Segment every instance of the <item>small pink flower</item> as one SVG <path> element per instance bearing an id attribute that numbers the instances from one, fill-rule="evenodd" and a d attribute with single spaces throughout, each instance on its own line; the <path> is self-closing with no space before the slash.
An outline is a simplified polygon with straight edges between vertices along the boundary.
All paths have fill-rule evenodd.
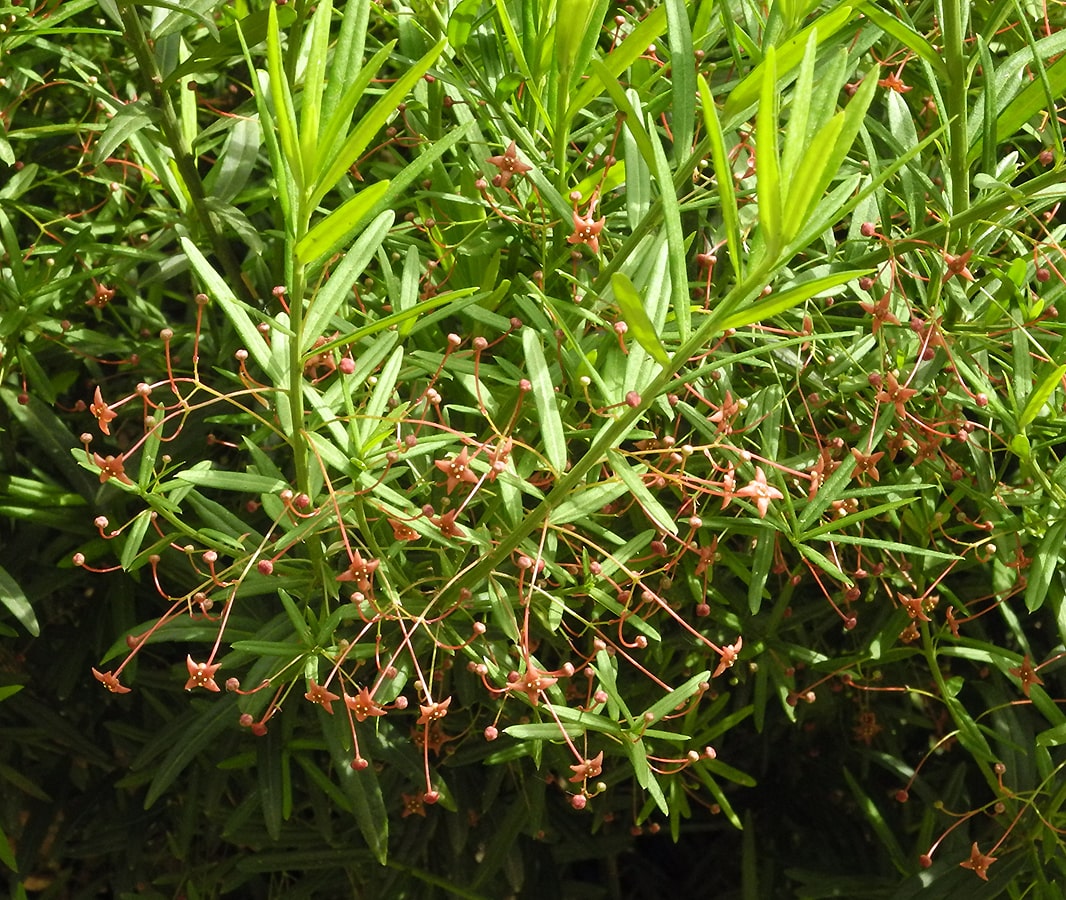
<path id="1" fill-rule="evenodd" d="M 105 483 L 112 477 L 125 484 L 132 485 L 133 481 L 124 472 L 124 459 L 122 455 L 116 457 L 112 455 L 102 456 L 94 451 L 92 459 L 101 471 L 99 478 L 100 483 Z"/>
<path id="2" fill-rule="evenodd" d="M 532 166 L 519 159 L 517 154 L 516 143 L 512 139 L 504 154 L 491 157 L 485 160 L 491 165 L 499 169 L 499 174 L 493 178 L 493 183 L 499 187 L 507 187 L 512 176 L 521 175 L 532 170 Z"/>
<path id="3" fill-rule="evenodd" d="M 586 244 L 594 254 L 599 254 L 599 236 L 605 224 L 605 217 L 594 221 L 594 213 L 599 199 L 594 195 L 584 216 L 579 216 L 576 206 L 573 212 L 573 233 L 566 239 L 569 244 Z"/>
<path id="4" fill-rule="evenodd" d="M 960 864 L 961 867 L 971 869 L 981 879 L 987 881 L 987 870 L 991 864 L 995 862 L 997 858 L 989 855 L 984 855 L 980 853 L 977 842 L 972 844 L 971 857 L 967 860 Z"/>
<path id="5" fill-rule="evenodd" d="M 331 692 L 325 687 L 317 684 L 313 679 L 309 679 L 310 687 L 308 691 L 305 695 L 305 699 L 311 702 L 322 706 L 327 712 L 332 715 L 332 702 L 341 698 L 339 696 Z"/>
<path id="6" fill-rule="evenodd" d="M 734 492 L 734 496 L 747 498 L 753 500 L 758 511 L 760 518 L 765 518 L 770 501 L 783 499 L 783 494 L 775 487 L 767 483 L 765 475 L 761 467 L 756 467 L 754 480 L 748 484 Z"/>
<path id="7" fill-rule="evenodd" d="M 106 435 L 110 435 L 109 423 L 117 417 L 117 413 L 110 408 L 103 399 L 99 385 L 95 390 L 93 402 L 89 406 L 90 411 L 97 419 L 101 432 Z"/>
<path id="8" fill-rule="evenodd" d="M 736 661 L 742 648 L 742 637 L 740 635 L 734 644 L 727 645 L 721 649 L 721 654 L 720 661 L 714 672 L 712 677 L 718 677 L 726 670 L 732 667 Z"/>
<path id="9" fill-rule="evenodd" d="M 122 694 L 129 693 L 131 689 L 125 686 L 120 683 L 117 676 L 110 671 L 102 673 L 94 668 L 92 670 L 94 677 L 106 687 L 109 692 Z"/>
<path id="10" fill-rule="evenodd" d="M 568 779 L 572 783 L 581 782 L 589 778 L 596 778 L 602 773 L 603 751 L 600 751 L 595 757 L 586 759 L 580 764 L 569 766 L 575 774 Z"/>
<path id="11" fill-rule="evenodd" d="M 363 687 L 355 697 L 345 694 L 344 699 L 345 704 L 352 712 L 357 721 L 362 722 L 371 717 L 382 716 L 387 714 L 373 698 L 366 687 Z"/>
<path id="12" fill-rule="evenodd" d="M 214 692 L 220 692 L 220 688 L 215 681 L 214 676 L 220 667 L 220 664 L 195 663 L 189 654 L 187 660 L 187 668 L 189 676 L 184 689 L 188 691 L 198 687 Z"/>
<path id="13" fill-rule="evenodd" d="M 371 593 L 372 589 L 371 578 L 378 567 L 380 561 L 374 559 L 364 560 L 357 549 L 352 556 L 348 569 L 336 577 L 337 582 L 354 582 L 359 590 L 366 594 Z"/>
<path id="14" fill-rule="evenodd" d="M 431 702 L 425 705 L 420 705 L 420 710 L 421 714 L 417 722 L 418 725 L 427 725 L 438 721 L 446 716 L 452 699 L 453 698 L 449 697 L 442 702 Z"/>
<path id="15" fill-rule="evenodd" d="M 469 456 L 467 447 L 463 447 L 462 451 L 456 456 L 450 460 L 436 460 L 434 466 L 447 475 L 446 491 L 449 495 L 459 483 L 474 483 L 478 482 L 478 477 L 469 467 Z"/>

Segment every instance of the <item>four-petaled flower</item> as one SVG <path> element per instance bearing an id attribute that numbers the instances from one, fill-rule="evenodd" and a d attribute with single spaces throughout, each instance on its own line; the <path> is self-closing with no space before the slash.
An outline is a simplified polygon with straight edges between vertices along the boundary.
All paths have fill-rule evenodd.
<path id="1" fill-rule="evenodd" d="M 469 460 L 468 448 L 463 447 L 462 451 L 456 456 L 450 460 L 436 460 L 434 464 L 438 469 L 447 475 L 446 491 L 449 495 L 459 483 L 474 483 L 478 482 L 478 477 L 469 467 Z"/>
<path id="2" fill-rule="evenodd" d="M 110 670 L 103 673 L 92 667 L 92 672 L 95 678 L 105 686 L 109 692 L 122 694 L 130 692 L 131 689 L 121 684 L 116 676 Z"/>
<path id="3" fill-rule="evenodd" d="M 341 698 L 330 691 L 325 687 L 316 683 L 313 679 L 309 679 L 310 688 L 304 696 L 307 700 L 322 706 L 329 714 L 333 715 L 332 702 Z"/>
<path id="4" fill-rule="evenodd" d="M 580 216 L 576 207 L 573 212 L 573 224 L 574 230 L 572 234 L 568 236 L 567 242 L 571 244 L 586 244 L 594 254 L 599 254 L 599 236 L 605 223 L 605 218 L 594 219 L 595 210 L 598 203 L 598 197 L 594 195 L 584 216 Z"/>
<path id="5" fill-rule="evenodd" d="M 873 318 L 872 331 L 875 336 L 884 323 L 900 326 L 900 321 L 891 311 L 889 307 L 890 299 L 890 293 L 886 292 L 877 304 L 867 301 L 860 302 L 860 307 Z"/>
<path id="6" fill-rule="evenodd" d="M 357 549 L 352 555 L 349 567 L 335 579 L 339 582 L 355 582 L 357 588 L 365 594 L 371 593 L 372 587 L 370 580 L 379 565 L 379 559 L 364 560 Z"/>
<path id="7" fill-rule="evenodd" d="M 878 86 L 884 87 L 901 94 L 911 91 L 912 87 L 905 84 L 902 80 L 900 72 L 890 73 L 886 78 L 878 80 Z"/>
<path id="8" fill-rule="evenodd" d="M 743 407 L 741 403 L 733 398 L 731 392 L 727 390 L 721 406 L 709 417 L 709 421 L 715 423 L 719 432 L 725 435 L 733 434 L 732 423 L 733 419 L 742 411 Z"/>
<path id="9" fill-rule="evenodd" d="M 99 385 L 95 390 L 93 402 L 89 406 L 90 411 L 97 419 L 101 432 L 106 435 L 110 435 L 109 423 L 117 417 L 117 413 L 110 408 L 103 399 Z"/>
<path id="10" fill-rule="evenodd" d="M 419 794 L 413 794 L 401 793 L 402 808 L 401 819 L 412 815 L 426 816 L 423 797 Z"/>
<path id="11" fill-rule="evenodd" d="M 187 668 L 189 676 L 184 689 L 188 691 L 198 687 L 214 692 L 219 692 L 220 688 L 214 680 L 214 676 L 220 667 L 220 664 L 196 663 L 188 654 L 187 659 Z"/>
<path id="12" fill-rule="evenodd" d="M 366 687 L 362 687 L 355 697 L 345 694 L 344 699 L 345 704 L 353 713 L 357 721 L 362 722 L 369 717 L 382 716 L 387 713 L 374 700 Z"/>
<path id="13" fill-rule="evenodd" d="M 558 679 L 529 664 L 526 672 L 512 679 L 509 690 L 516 690 L 524 692 L 533 706 L 537 706 L 539 694 L 556 683 Z"/>
<path id="14" fill-rule="evenodd" d="M 93 460 L 100 470 L 99 483 L 104 483 L 113 477 L 125 484 L 132 485 L 133 481 L 125 474 L 123 455 L 116 457 L 112 455 L 102 456 L 94 451 Z"/>
<path id="15" fill-rule="evenodd" d="M 521 175 L 532 170 L 532 166 L 519 159 L 517 155 L 516 143 L 512 140 L 503 154 L 491 157 L 486 160 L 489 164 L 499 169 L 499 174 L 493 178 L 493 184 L 499 187 L 507 187 L 513 175 Z"/>
<path id="16" fill-rule="evenodd" d="M 895 374 L 890 371 L 885 377 L 881 390 L 877 393 L 876 398 L 879 402 L 894 404 L 898 418 L 906 418 L 905 404 L 917 393 L 916 389 L 908 388 L 900 385 Z"/>
<path id="17" fill-rule="evenodd" d="M 1037 673 L 1026 653 L 1020 666 L 1007 670 L 1010 674 L 1014 675 L 1020 679 L 1023 693 L 1025 697 L 1030 697 L 1030 689 L 1032 685 L 1042 685 L 1044 683 Z"/>
<path id="18" fill-rule="evenodd" d="M 906 610 L 909 616 L 913 620 L 918 620 L 928 622 L 931 620 L 924 610 L 925 599 L 921 597 L 916 598 L 900 593 L 898 597 L 900 603 Z"/>
<path id="19" fill-rule="evenodd" d="M 416 723 L 420 725 L 428 725 L 445 717 L 452 699 L 450 696 L 442 702 L 430 702 L 425 705 L 420 705 L 420 710 L 421 714 Z"/>
<path id="20" fill-rule="evenodd" d="M 855 448 L 851 448 L 851 453 L 855 461 L 855 467 L 853 473 L 863 484 L 867 475 L 875 481 L 879 481 L 879 474 L 876 467 L 879 460 L 884 456 L 884 452 L 880 452 L 869 454 L 863 454 Z"/>
<path id="21" fill-rule="evenodd" d="M 602 772 L 603 751 L 600 751 L 595 757 L 584 760 L 582 763 L 569 766 L 575 774 L 569 778 L 570 782 L 574 783 L 583 781 L 589 778 L 597 778 Z"/>
<path id="22" fill-rule="evenodd" d="M 734 492 L 734 496 L 748 498 L 753 500 L 758 511 L 760 518 L 765 518 L 770 500 L 783 499 L 783 494 L 775 487 L 767 483 L 765 475 L 761 467 L 756 467 L 754 480 L 748 484 Z"/>
<path id="23" fill-rule="evenodd" d="M 115 294 L 115 290 L 102 284 L 98 283 L 94 281 L 95 288 L 93 297 L 86 301 L 86 305 L 99 309 L 105 308 Z"/>
<path id="24" fill-rule="evenodd" d="M 712 677 L 718 677 L 727 669 L 732 667 L 736 661 L 742 648 L 742 637 L 739 635 L 737 641 L 733 644 L 724 646 L 721 650 L 720 661 L 713 674 Z"/>
<path id="25" fill-rule="evenodd" d="M 987 881 L 987 869 L 998 858 L 987 855 L 980 854 L 977 842 L 972 844 L 971 857 L 967 860 L 960 864 L 961 867 L 970 869 L 979 877 L 983 880 Z"/>

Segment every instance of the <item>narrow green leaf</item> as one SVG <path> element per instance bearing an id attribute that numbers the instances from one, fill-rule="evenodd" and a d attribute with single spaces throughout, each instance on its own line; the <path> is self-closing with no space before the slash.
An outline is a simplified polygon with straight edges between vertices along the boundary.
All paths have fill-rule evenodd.
<path id="1" fill-rule="evenodd" d="M 801 157 L 808 144 L 808 126 L 812 103 L 814 67 L 818 48 L 816 29 L 811 32 L 800 67 L 796 83 L 792 91 L 788 121 L 782 153 L 781 164 L 782 177 L 789 186 L 789 200 L 799 185 L 794 180 L 797 174 Z"/>
<path id="2" fill-rule="evenodd" d="M 654 43 L 667 26 L 667 11 L 664 5 L 655 5 L 652 9 L 619 45 L 615 46 L 602 62 L 602 69 L 593 65 L 590 76 L 569 103 L 568 116 L 572 118 L 603 90 L 608 78 L 617 80 L 630 65 L 646 52 L 649 45 Z M 499 6 L 504 0 L 497 0 Z"/>
<path id="3" fill-rule="evenodd" d="M 654 154 L 653 170 L 660 189 L 660 196 L 663 224 L 666 235 L 670 281 L 670 300 L 680 340 L 684 341 L 689 338 L 691 330 L 691 304 L 688 286 L 685 238 L 682 226 L 680 205 L 674 185 L 673 174 L 656 130 L 649 130 L 649 136 Z"/>
<path id="4" fill-rule="evenodd" d="M 358 228 L 387 192 L 390 182 L 386 180 L 372 184 L 350 198 L 319 221 L 296 243 L 295 251 L 299 265 L 309 266 L 331 253 Z"/>
<path id="5" fill-rule="evenodd" d="M 582 737 L 585 732 L 584 728 L 574 723 L 531 723 L 529 724 L 519 724 L 506 727 L 504 733 L 518 740 L 555 741 L 562 741 L 564 734 L 572 739 Z"/>
<path id="6" fill-rule="evenodd" d="M 200 756 L 225 729 L 234 727 L 237 714 L 236 695 L 225 695 L 211 702 L 200 702 L 189 708 L 181 717 L 179 737 L 171 743 L 168 752 L 156 769 L 145 796 L 144 808 L 148 809 L 155 803 L 193 760 Z"/>
<path id="7" fill-rule="evenodd" d="M 351 767 L 352 756 L 348 746 L 350 735 L 348 717 L 341 715 L 330 716 L 323 710 L 319 710 L 319 719 L 327 739 L 336 778 L 353 808 L 357 825 L 367 845 L 382 866 L 387 863 L 389 818 L 386 812 L 380 785 L 373 766 L 357 771 Z"/>
<path id="8" fill-rule="evenodd" d="M 2 829 L 0 829 L 0 861 L 13 872 L 18 872 L 18 865 L 14 855 L 13 846 Z M 13 895 L 13 900 L 22 900 L 27 896 L 21 886 L 16 886 L 17 893 Z"/>
<path id="9" fill-rule="evenodd" d="M 41 631 L 34 612 L 26 595 L 14 578 L 0 565 L 0 601 L 23 626 L 31 636 L 37 637 Z"/>
<path id="10" fill-rule="evenodd" d="M 802 61 L 810 33 L 817 30 L 819 44 L 824 43 L 848 22 L 852 13 L 852 6 L 843 3 L 816 20 L 809 26 L 776 49 L 776 69 L 783 79 Z M 730 126 L 758 101 L 763 90 L 767 60 L 765 59 L 748 73 L 730 94 L 726 101 L 723 116 L 726 127 Z M 785 85 L 779 83 L 778 90 Z"/>
<path id="11" fill-rule="evenodd" d="M 482 4 L 482 0 L 461 0 L 452 11 L 449 17 L 447 27 L 447 34 L 449 43 L 456 51 L 461 51 L 468 41 Z"/>
<path id="12" fill-rule="evenodd" d="M 1020 416 L 1018 422 L 1018 430 L 1023 430 L 1036 419 L 1042 409 L 1057 387 L 1059 387 L 1066 372 L 1066 363 L 1046 374 L 1028 398 L 1025 407 Z"/>
<path id="13" fill-rule="evenodd" d="M 345 113 L 339 111 L 345 106 L 341 99 L 350 84 L 363 76 L 363 59 L 372 0 L 350 0 L 340 7 L 341 26 L 333 52 L 330 73 L 342 73 L 344 77 L 329 77 L 322 103 L 322 117 L 328 123 L 338 119 L 343 120 L 343 124 L 339 124 L 338 131 L 347 131 L 354 103 Z M 331 145 L 323 141 L 321 149 L 328 153 Z"/>
<path id="14" fill-rule="evenodd" d="M 384 44 L 347 84 L 343 92 L 335 102 L 335 106 L 325 120 L 322 127 L 320 138 L 320 152 L 314 178 L 317 183 L 326 167 L 330 166 L 335 153 L 339 150 L 342 140 L 348 133 L 355 107 L 363 96 L 367 88 L 382 66 L 390 57 L 397 41 L 393 40 Z M 329 93 L 327 86 L 327 98 Z"/>
<path id="15" fill-rule="evenodd" d="M 279 840 L 281 833 L 283 814 L 283 791 L 282 781 L 284 777 L 282 759 L 285 751 L 281 727 L 274 727 L 256 741 L 257 755 L 256 769 L 259 801 L 266 829 L 272 840 Z"/>
<path id="16" fill-rule="evenodd" d="M 670 48 L 672 127 L 674 141 L 672 155 L 675 164 L 683 161 L 691 151 L 693 142 L 693 124 L 695 116 L 696 72 L 691 26 L 689 21 L 688 4 L 683 0 L 665 0 L 668 24 L 667 33 Z"/>
<path id="17" fill-rule="evenodd" d="M 201 487 L 255 494 L 276 493 L 288 487 L 286 481 L 258 474 L 209 469 L 185 470 L 177 474 L 176 478 Z"/>
<path id="18" fill-rule="evenodd" d="M 273 3 L 269 12 L 267 42 L 267 56 L 270 94 L 273 103 L 275 120 L 277 126 L 282 154 L 295 183 L 298 193 L 302 193 L 305 182 L 304 177 L 303 159 L 301 153 L 294 104 L 282 62 L 282 53 L 277 15 Z"/>
<path id="19" fill-rule="evenodd" d="M 709 681 L 711 673 L 708 669 L 693 676 L 679 687 L 671 691 L 646 710 L 639 720 L 643 726 L 652 724 L 674 711 L 700 690 L 700 685 Z"/>
<path id="20" fill-rule="evenodd" d="M 320 127 L 323 93 L 326 83 L 326 67 L 333 7 L 332 0 L 320 0 L 316 4 L 311 21 L 311 39 L 304 68 L 300 126 L 300 146 L 304 172 L 316 172 L 318 154 L 324 149 L 321 143 Z"/>
<path id="21" fill-rule="evenodd" d="M 729 256 L 738 281 L 743 281 L 745 271 L 744 256 L 742 248 L 738 209 L 733 174 L 721 124 L 710 88 L 700 73 L 697 77 L 704 120 L 711 148 L 716 184 Z"/>
<path id="22" fill-rule="evenodd" d="M 394 214 L 390 209 L 379 215 L 365 228 L 339 264 L 332 271 L 326 285 L 314 295 L 304 312 L 303 342 L 301 353 L 306 354 L 318 337 L 328 330 L 330 322 L 351 295 L 351 289 L 383 242 L 394 221 Z"/>
<path id="23" fill-rule="evenodd" d="M 877 87 L 876 72 L 870 71 L 843 112 L 830 119 L 812 140 L 799 164 L 788 203 L 789 207 L 784 240 L 789 244 L 799 235 L 830 184 L 837 175 L 861 128 Z"/>
<path id="24" fill-rule="evenodd" d="M 566 441 L 561 417 L 556 400 L 553 383 L 537 332 L 533 328 L 527 327 L 522 330 L 523 345 L 530 383 L 541 426 L 541 432 L 544 442 L 544 452 L 548 462 L 557 473 L 562 473 L 566 470 L 567 456 Z"/>
<path id="25" fill-rule="evenodd" d="M 757 115 L 755 136 L 757 165 L 756 188 L 760 227 L 765 238 L 768 259 L 775 259 L 782 240 L 782 187 L 780 179 L 778 147 L 778 92 L 775 48 L 770 46 L 763 64 L 763 82 Z"/>
<path id="26" fill-rule="evenodd" d="M 794 307 L 814 296 L 841 286 L 871 273 L 871 268 L 861 270 L 849 270 L 806 281 L 778 293 L 773 293 L 728 317 L 720 325 L 721 330 L 742 328 L 769 318 Z"/>
<path id="27" fill-rule="evenodd" d="M 772 565 L 777 536 L 777 532 L 772 529 L 762 528 L 756 540 L 756 544 L 751 564 L 748 588 L 748 602 L 749 610 L 753 615 L 757 614 L 762 604 L 764 594 L 766 590 L 766 582 Z"/>
<path id="28" fill-rule="evenodd" d="M 649 354 L 654 359 L 665 367 L 670 365 L 670 359 L 658 334 L 645 309 L 643 301 L 629 277 L 623 273 L 615 272 L 611 279 L 612 290 L 628 329 L 627 334 L 632 335 Z"/>
<path id="29" fill-rule="evenodd" d="M 125 535 L 120 556 L 120 563 L 125 570 L 129 569 L 140 552 L 143 541 L 151 521 L 152 513 L 148 510 L 142 510 L 137 516 Z"/>
<path id="30" fill-rule="evenodd" d="M 850 587 L 853 582 L 840 568 L 823 554 L 805 544 L 797 544 L 797 549 L 802 556 L 845 586 Z"/>
<path id="31" fill-rule="evenodd" d="M 678 526 L 670 514 L 651 493 L 638 472 L 633 469 L 618 451 L 611 449 L 606 454 L 608 462 L 636 501 L 658 528 L 673 534 L 678 533 Z"/>
<path id="32" fill-rule="evenodd" d="M 318 178 L 309 198 L 309 208 L 316 208 L 327 192 L 332 189 L 347 172 L 380 129 L 387 121 L 417 82 L 425 75 L 443 50 L 446 42 L 442 39 L 430 51 L 402 74 L 391 87 L 360 120 L 328 167 Z"/>
<path id="33" fill-rule="evenodd" d="M 901 874 L 909 874 L 912 867 L 909 856 L 900 845 L 894 833 L 875 802 L 866 794 L 859 783 L 845 766 L 843 772 L 845 780 L 866 820 L 871 826 L 885 848 L 888 852 L 893 864 Z"/>
<path id="34" fill-rule="evenodd" d="M 1028 610 L 1034 612 L 1042 607 L 1046 599 L 1051 581 L 1058 569 L 1066 534 L 1066 518 L 1061 518 L 1049 527 L 1033 556 L 1027 579 L 1025 595 L 1025 603 Z"/>
<path id="35" fill-rule="evenodd" d="M 161 406 L 153 412 L 149 422 L 149 428 L 142 449 L 139 464 L 137 481 L 139 488 L 146 490 L 154 474 L 154 468 L 162 438 L 162 426 L 165 416 L 165 409 Z"/>

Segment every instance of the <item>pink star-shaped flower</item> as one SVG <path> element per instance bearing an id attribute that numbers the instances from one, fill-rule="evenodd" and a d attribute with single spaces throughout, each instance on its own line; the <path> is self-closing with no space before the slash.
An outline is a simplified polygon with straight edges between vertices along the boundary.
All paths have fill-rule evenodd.
<path id="1" fill-rule="evenodd" d="M 305 699 L 311 702 L 322 706 L 329 714 L 333 715 L 332 702 L 341 698 L 330 691 L 325 687 L 316 683 L 313 679 L 309 679 L 310 688 L 305 694 Z"/>
<path id="2" fill-rule="evenodd" d="M 382 716 L 387 714 L 372 697 L 367 688 L 363 687 L 355 697 L 345 694 L 344 699 L 345 704 L 352 712 L 357 721 L 362 722 L 371 717 Z"/>
<path id="3" fill-rule="evenodd" d="M 584 216 L 579 216 L 576 206 L 573 212 L 573 233 L 567 237 L 567 242 L 571 244 L 586 244 L 594 254 L 599 254 L 599 236 L 605 224 L 605 217 L 594 220 L 594 213 L 599 199 L 594 195 Z"/>
<path id="4" fill-rule="evenodd" d="M 131 689 L 121 684 L 117 676 L 113 674 L 110 670 L 103 673 L 92 667 L 92 672 L 95 678 L 105 686 L 109 692 L 122 694 L 130 692 Z"/>
<path id="5" fill-rule="evenodd" d="M 760 518 L 765 518 L 771 500 L 783 499 L 783 494 L 775 487 L 767 483 L 765 475 L 761 467 L 756 467 L 754 480 L 748 484 L 734 492 L 734 496 L 752 499 L 759 513 Z"/>
<path id="6" fill-rule="evenodd" d="M 972 844 L 971 857 L 967 860 L 960 864 L 961 867 L 971 869 L 979 877 L 983 880 L 988 881 L 987 870 L 991 864 L 995 862 L 997 858 L 989 855 L 984 855 L 980 853 L 977 842 Z"/>
<path id="7" fill-rule="evenodd" d="M 360 591 L 366 594 L 370 593 L 372 589 L 371 578 L 378 567 L 380 561 L 375 559 L 364 560 L 357 549 L 352 555 L 349 567 L 335 579 L 339 582 L 354 582 Z"/>
<path id="8" fill-rule="evenodd" d="M 575 774 L 568 779 L 572 783 L 581 782 L 589 778 L 597 778 L 602 772 L 603 751 L 600 751 L 595 757 L 584 760 L 582 763 L 569 766 Z"/>
<path id="9" fill-rule="evenodd" d="M 468 448 L 464 447 L 458 455 L 449 460 L 438 460 L 434 462 L 435 467 L 447 475 L 446 491 L 449 495 L 459 483 L 474 483 L 478 482 L 478 477 L 469 467 L 469 460 Z"/>
<path id="10" fill-rule="evenodd" d="M 448 709 L 452 698 L 450 697 L 440 702 L 431 702 L 425 705 L 420 705 L 420 711 L 421 715 L 417 721 L 418 725 L 428 725 L 441 719 L 447 715 Z"/>
<path id="11" fill-rule="evenodd" d="M 493 177 L 493 183 L 499 187 L 507 187 L 512 176 L 521 175 L 532 170 L 532 166 L 519 159 L 517 154 L 516 143 L 512 140 L 503 154 L 490 157 L 486 161 L 499 170 L 499 174 Z"/>
<path id="12" fill-rule="evenodd" d="M 740 635 L 734 644 L 727 645 L 721 649 L 720 661 L 713 674 L 712 677 L 717 677 L 723 673 L 727 669 L 732 667 L 736 661 L 742 648 L 742 637 Z"/>
<path id="13" fill-rule="evenodd" d="M 133 481 L 125 474 L 123 455 L 116 457 L 112 455 L 102 456 L 98 453 L 93 453 L 93 460 L 100 470 L 99 482 L 106 483 L 112 477 L 125 484 L 132 485 Z"/>
<path id="14" fill-rule="evenodd" d="M 100 388 L 97 386 L 94 393 L 94 398 L 89 407 L 91 413 L 96 417 L 101 432 L 106 435 L 110 435 L 109 423 L 116 418 L 118 414 L 111 409 L 103 399 Z"/>
<path id="15" fill-rule="evenodd" d="M 214 676 L 220 667 L 220 664 L 196 663 L 188 654 L 187 659 L 187 668 L 189 676 L 184 689 L 188 691 L 198 687 L 214 692 L 219 692 L 220 688 L 215 681 Z"/>

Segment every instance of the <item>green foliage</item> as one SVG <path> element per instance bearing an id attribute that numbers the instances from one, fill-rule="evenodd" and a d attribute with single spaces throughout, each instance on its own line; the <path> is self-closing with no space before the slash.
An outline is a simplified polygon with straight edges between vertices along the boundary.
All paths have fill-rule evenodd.
<path id="1" fill-rule="evenodd" d="M 81 1 L 4 12 L 0 212 L 1 705 L 1 859 L 15 896 L 126 896 L 651 897 L 705 893 L 753 897 L 1055 896 L 1063 870 L 1061 665 L 1066 637 L 1063 459 L 1062 235 L 1061 32 L 1034 7 L 959 4 L 664 3 L 625 11 L 599 0 L 426 3 L 203 1 L 178 6 Z"/>

